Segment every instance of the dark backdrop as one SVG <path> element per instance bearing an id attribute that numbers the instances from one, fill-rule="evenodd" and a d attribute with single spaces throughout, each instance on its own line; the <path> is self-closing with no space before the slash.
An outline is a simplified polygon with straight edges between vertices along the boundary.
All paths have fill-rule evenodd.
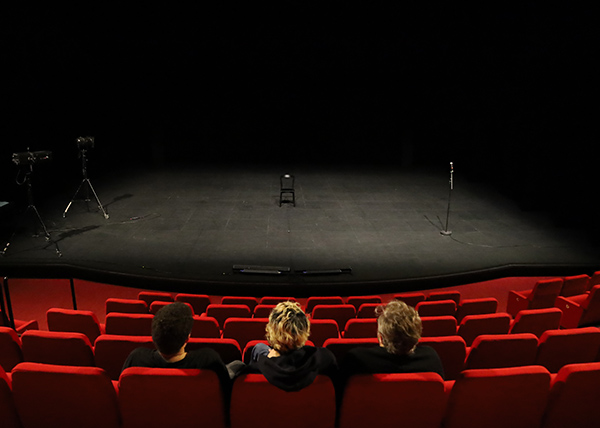
<path id="1" fill-rule="evenodd" d="M 595 100 L 592 78 L 593 46 L 591 12 L 581 5 L 541 6 L 536 2 L 480 7 L 413 3 L 378 6 L 369 3 L 277 1 L 241 5 L 225 2 L 187 9 L 157 5 L 138 8 L 127 6 L 17 6 L 3 14 L 4 71 L 0 166 L 2 185 L 0 200 L 19 200 L 23 190 L 13 182 L 17 172 L 10 154 L 27 150 L 52 150 L 54 161 L 34 167 L 40 195 L 75 186 L 80 176 L 75 137 L 93 135 L 97 145 L 90 153 L 90 169 L 95 177 L 118 174 L 121 167 L 157 168 L 172 165 L 291 163 L 316 164 L 430 166 L 446 171 L 451 160 L 458 176 L 489 182 L 516 198 L 526 209 L 551 208 L 570 221 L 590 214 L 570 210 L 570 203 L 587 205 L 598 187 L 593 156 L 591 103 Z"/>

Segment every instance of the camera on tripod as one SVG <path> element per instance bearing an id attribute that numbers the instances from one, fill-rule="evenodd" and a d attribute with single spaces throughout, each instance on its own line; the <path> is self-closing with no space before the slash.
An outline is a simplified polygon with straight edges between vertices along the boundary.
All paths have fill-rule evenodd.
<path id="1" fill-rule="evenodd" d="M 13 153 L 12 158 L 13 163 L 19 166 L 24 165 L 31 165 L 48 162 L 48 161 L 52 160 L 52 151 L 34 151 L 36 152 L 26 151 L 28 152 Z"/>
<path id="2" fill-rule="evenodd" d="M 86 136 L 88 137 L 79 137 L 76 139 L 76 143 L 79 150 L 86 150 L 94 148 L 94 137 Z"/>

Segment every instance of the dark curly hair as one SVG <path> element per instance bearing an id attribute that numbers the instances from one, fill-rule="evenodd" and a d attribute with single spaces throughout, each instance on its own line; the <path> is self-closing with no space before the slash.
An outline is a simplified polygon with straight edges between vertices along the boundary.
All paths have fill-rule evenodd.
<path id="1" fill-rule="evenodd" d="M 161 308 L 155 315 L 152 321 L 152 339 L 159 352 L 166 355 L 177 353 L 187 341 L 192 330 L 193 322 L 193 314 L 191 309 L 187 304 L 180 302 L 175 302 Z"/>

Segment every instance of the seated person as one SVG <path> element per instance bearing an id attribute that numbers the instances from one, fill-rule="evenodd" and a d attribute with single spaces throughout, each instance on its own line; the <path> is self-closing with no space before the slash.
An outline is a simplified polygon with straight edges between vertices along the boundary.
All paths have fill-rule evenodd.
<path id="1" fill-rule="evenodd" d="M 251 361 L 245 371 L 247 373 L 262 373 L 270 383 L 286 391 L 297 391 L 310 385 L 318 374 L 334 376 L 337 371 L 337 363 L 332 352 L 327 349 L 304 345 L 310 334 L 310 321 L 297 302 L 280 302 L 271 312 L 266 329 L 266 338 L 270 346 L 262 343 L 257 345 L 253 348 Z"/>
<path id="2" fill-rule="evenodd" d="M 345 356 L 340 365 L 340 373 L 342 381 L 354 374 L 392 373 L 429 372 L 435 372 L 444 378 L 443 366 L 437 353 L 432 347 L 418 345 L 422 330 L 421 320 L 416 310 L 402 301 L 393 300 L 384 307 L 378 308 L 378 330 L 377 335 L 380 346 L 370 348 L 360 347 L 350 350 Z"/>
<path id="3" fill-rule="evenodd" d="M 225 388 L 231 382 L 225 365 L 216 351 L 209 348 L 200 349 L 187 352 L 185 348 L 192 331 L 193 321 L 192 309 L 186 303 L 175 302 L 161 308 L 155 315 L 152 321 L 152 338 L 156 349 L 141 347 L 132 351 L 126 360 L 122 370 L 133 366 L 154 368 L 209 369 L 215 371 Z"/>

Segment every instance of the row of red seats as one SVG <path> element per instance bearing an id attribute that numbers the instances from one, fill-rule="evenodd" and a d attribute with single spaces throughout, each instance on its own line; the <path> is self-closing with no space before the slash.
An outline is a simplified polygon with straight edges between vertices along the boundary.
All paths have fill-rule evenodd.
<path id="1" fill-rule="evenodd" d="M 507 312 L 514 316 L 520 311 L 526 309 L 537 309 L 555 307 L 559 308 L 563 313 L 561 327 L 570 328 L 600 324 L 600 271 L 590 276 L 584 274 L 562 278 L 556 278 L 538 281 L 532 289 L 521 291 L 510 290 L 508 294 Z"/>
<path id="2" fill-rule="evenodd" d="M 434 348 L 440 356 L 447 379 L 455 379 L 464 369 L 483 368 L 494 368 L 529 365 L 542 365 L 553 374 L 566 364 L 600 361 L 600 329 L 594 327 L 571 329 L 548 330 L 538 338 L 530 333 L 479 335 L 470 346 L 459 336 L 422 337 L 420 343 Z M 138 347 L 154 348 L 152 337 L 146 336 L 100 335 L 92 347 L 87 337 L 81 333 L 29 330 L 20 337 L 10 328 L 0 328 L 0 363 L 8 373 L 20 362 L 33 362 L 62 365 L 95 366 L 104 368 L 112 379 L 117 379 L 124 362 L 131 351 Z M 241 347 L 237 341 L 231 338 L 217 339 L 191 338 L 187 346 L 188 350 L 210 347 L 214 349 L 226 363 L 242 359 L 247 362 L 253 346 L 265 340 L 251 340 Z M 379 346 L 376 338 L 333 338 L 325 340 L 323 346 L 331 350 L 340 362 L 349 349 L 360 346 Z"/>
<path id="3" fill-rule="evenodd" d="M 346 385 L 338 407 L 333 382 L 320 374 L 309 387 L 297 392 L 285 392 L 273 386 L 260 374 L 242 375 L 235 380 L 230 397 L 223 394 L 216 375 L 211 371 L 130 368 L 123 372 L 118 381 L 112 381 L 101 368 L 91 367 L 56 366 L 22 362 L 9 376 L 0 369 L 0 425 L 6 427 L 37 428 L 41 426 L 56 427 L 76 427 L 129 428 L 155 426 L 208 426 L 217 428 L 260 427 L 272 420 L 287 427 L 346 428 L 373 426 L 409 426 L 413 428 L 471 428 L 527 428 L 536 427 L 549 428 L 573 426 L 580 428 L 597 427 L 597 410 L 600 405 L 600 363 L 575 364 L 566 366 L 554 375 L 541 366 L 465 370 L 456 381 L 443 381 L 439 375 L 432 373 L 358 375 L 351 378 Z"/>

